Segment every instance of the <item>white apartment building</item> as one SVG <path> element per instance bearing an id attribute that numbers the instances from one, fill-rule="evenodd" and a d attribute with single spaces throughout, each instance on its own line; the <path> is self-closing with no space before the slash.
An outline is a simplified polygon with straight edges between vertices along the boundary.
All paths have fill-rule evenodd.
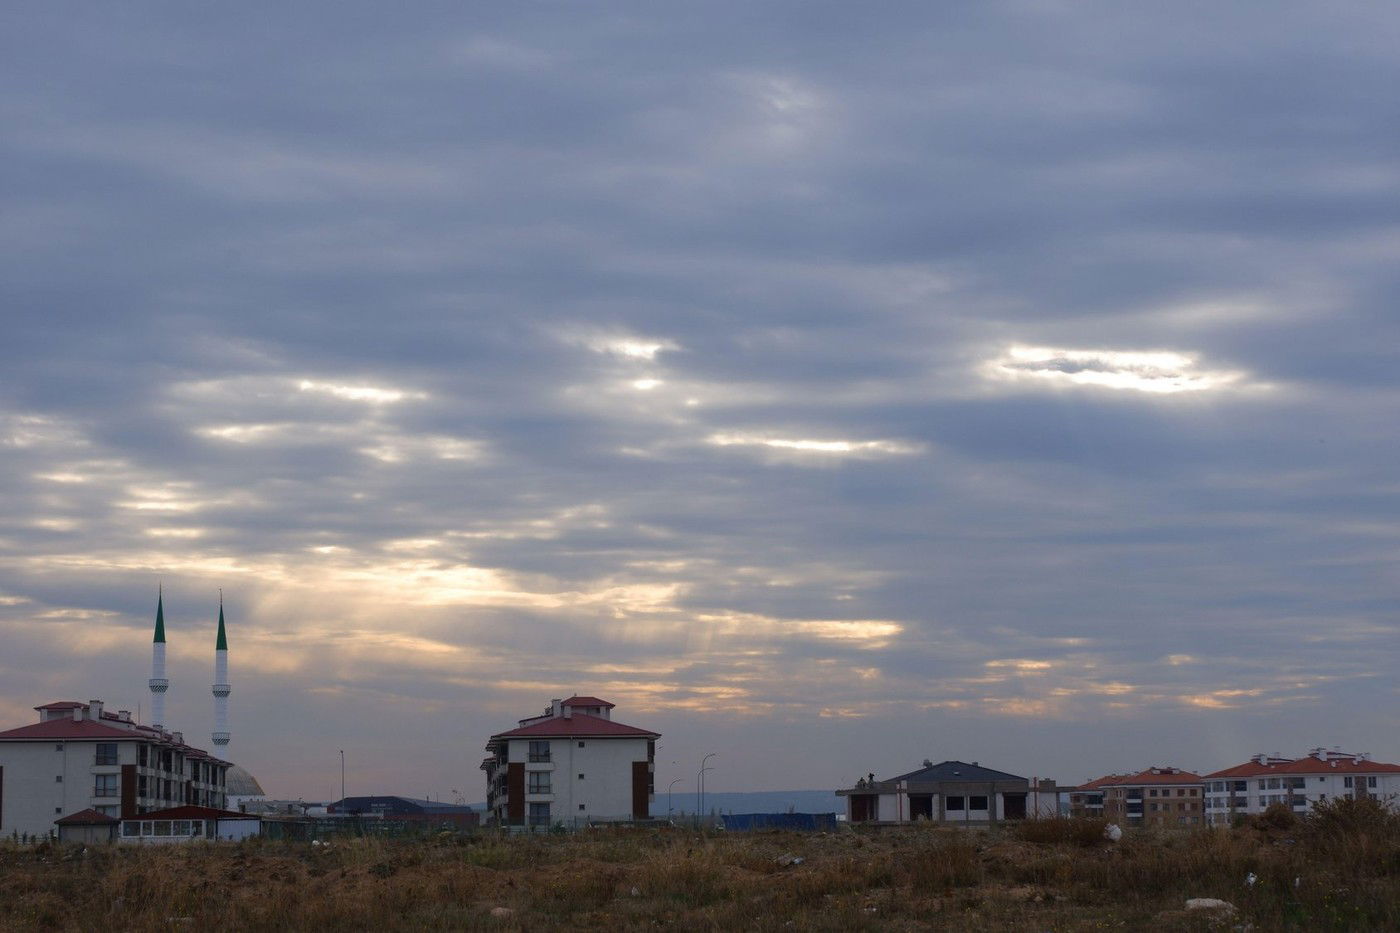
<path id="1" fill-rule="evenodd" d="M 539 829 L 556 825 L 579 826 L 595 822 L 648 819 L 653 795 L 655 744 L 660 734 L 612 720 L 613 704 L 595 697 L 575 696 L 568 699 L 554 699 L 544 714 L 518 721 L 518 728 L 492 735 L 485 749 L 492 754 L 481 763 L 488 782 L 487 807 L 494 824 Z"/>
<path id="2" fill-rule="evenodd" d="M 44 836 L 54 830 L 56 819 L 90 809 L 115 819 L 186 804 L 217 808 L 226 807 L 225 774 L 231 764 L 185 744 L 182 734 L 136 723 L 128 711 L 107 712 L 101 700 L 55 702 L 37 707 L 39 722 L 0 732 L 0 836 Z"/>
<path id="3" fill-rule="evenodd" d="M 1213 825 L 1227 825 L 1235 814 L 1258 814 L 1275 804 L 1286 806 L 1295 812 L 1305 812 L 1316 803 L 1340 797 L 1376 797 L 1394 803 L 1400 800 L 1400 765 L 1372 761 L 1367 754 L 1342 753 L 1339 749 L 1313 748 L 1306 757 L 1295 759 L 1258 755 L 1245 763 L 1204 776 L 1206 821 Z"/>

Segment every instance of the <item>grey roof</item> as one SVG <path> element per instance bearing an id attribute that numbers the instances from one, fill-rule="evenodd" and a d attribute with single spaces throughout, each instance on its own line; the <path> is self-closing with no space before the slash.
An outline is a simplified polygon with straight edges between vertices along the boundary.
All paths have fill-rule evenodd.
<path id="1" fill-rule="evenodd" d="M 230 796 L 264 796 L 264 791 L 257 780 L 245 769 L 237 765 L 233 765 L 227 769 L 225 777 L 225 791 Z"/>
<path id="2" fill-rule="evenodd" d="M 983 767 L 978 764 L 952 760 L 939 763 L 890 779 L 894 781 L 927 782 L 987 781 L 1027 781 L 1023 777 Z"/>

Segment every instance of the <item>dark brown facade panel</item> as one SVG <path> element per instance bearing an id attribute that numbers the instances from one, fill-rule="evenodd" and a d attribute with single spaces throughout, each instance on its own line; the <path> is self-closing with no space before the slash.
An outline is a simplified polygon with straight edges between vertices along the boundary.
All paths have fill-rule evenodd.
<path id="1" fill-rule="evenodd" d="M 649 761 L 633 761 L 632 766 L 632 806 L 634 819 L 649 819 L 649 800 L 650 770 Z"/>
<path id="2" fill-rule="evenodd" d="M 525 777 L 524 762 L 510 762 L 507 767 L 507 820 L 510 825 L 523 825 L 525 821 Z"/>
<path id="3" fill-rule="evenodd" d="M 121 765 L 120 778 L 120 798 L 121 816 L 125 819 L 137 816 L 136 792 L 137 788 L 137 766 L 133 764 Z"/>

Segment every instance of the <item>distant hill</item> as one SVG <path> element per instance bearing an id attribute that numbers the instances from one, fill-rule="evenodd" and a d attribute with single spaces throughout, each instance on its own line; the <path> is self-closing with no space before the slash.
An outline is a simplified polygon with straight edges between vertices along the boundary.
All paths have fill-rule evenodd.
<path id="1" fill-rule="evenodd" d="M 759 792 L 706 792 L 705 797 L 705 811 L 717 810 L 726 813 L 781 813 L 788 812 L 811 813 L 845 813 L 845 801 L 830 790 L 792 790 Z M 694 814 L 696 806 L 696 795 L 693 788 L 684 792 L 678 790 L 671 797 L 674 813 Z M 664 792 L 656 794 L 651 808 L 653 816 L 666 817 L 667 796 Z M 471 804 L 474 809 L 486 810 L 486 803 L 480 802 Z"/>
<path id="2" fill-rule="evenodd" d="M 707 812 L 717 810 L 724 813 L 781 813 L 785 812 L 816 813 L 845 813 L 845 801 L 830 790 L 791 790 L 785 791 L 750 792 L 705 792 L 704 807 Z M 697 802 L 693 789 L 686 793 L 676 793 L 673 797 L 674 812 L 694 813 Z M 655 816 L 664 816 L 667 803 L 665 794 L 657 793 L 651 810 Z"/>

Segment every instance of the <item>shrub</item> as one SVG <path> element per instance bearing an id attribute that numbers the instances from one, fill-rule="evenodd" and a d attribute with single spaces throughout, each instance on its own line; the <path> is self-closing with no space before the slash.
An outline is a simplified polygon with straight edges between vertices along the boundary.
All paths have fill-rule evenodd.
<path id="1" fill-rule="evenodd" d="M 1029 820 L 1015 824 L 1012 835 L 1024 841 L 1041 844 L 1060 844 L 1084 847 L 1092 847 L 1103 843 L 1107 821 L 1102 819 L 1073 818 L 1067 819 Z"/>

